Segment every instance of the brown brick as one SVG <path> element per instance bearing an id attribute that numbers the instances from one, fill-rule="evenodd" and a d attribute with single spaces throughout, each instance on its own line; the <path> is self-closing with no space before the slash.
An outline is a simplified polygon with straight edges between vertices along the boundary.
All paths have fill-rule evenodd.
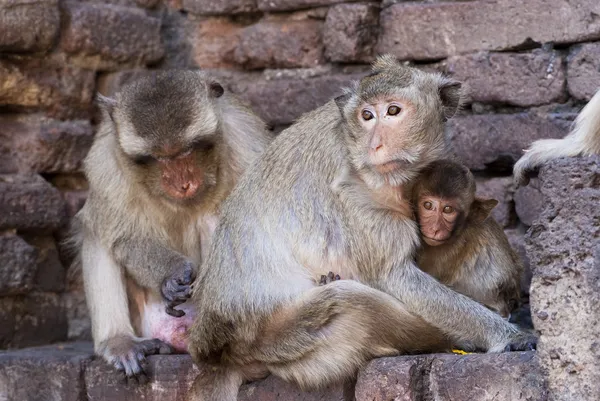
<path id="1" fill-rule="evenodd" d="M 35 290 L 43 292 L 62 292 L 65 288 L 65 270 L 59 258 L 59 255 L 54 238 L 50 236 L 43 236 L 24 234 L 23 237 L 31 246 L 35 247 L 37 256 L 36 261 Z"/>
<path id="2" fill-rule="evenodd" d="M 46 344 L 66 340 L 68 327 L 65 310 L 59 295 L 51 293 L 32 293 L 25 296 L 4 297 L 0 298 L 0 320 L 4 315 L 8 310 L 9 319 L 0 322 L 0 326 L 13 324 L 12 332 L 7 333 L 11 337 L 0 337 L 0 348 L 19 348 Z M 0 334 L 4 333 L 3 329 Z"/>
<path id="3" fill-rule="evenodd" d="M 263 11 L 284 11 L 297 10 L 327 6 L 328 6 L 344 2 L 346 3 L 358 0 L 257 0 L 258 8 Z"/>
<path id="4" fill-rule="evenodd" d="M 329 9 L 324 27 L 323 38 L 325 49 L 325 55 L 328 60 L 336 62 L 370 62 L 373 58 L 373 50 L 376 44 L 378 34 L 379 10 L 379 6 L 375 4 L 343 4 L 334 6 Z"/>
<path id="5" fill-rule="evenodd" d="M 189 28 L 189 40 L 192 45 L 192 58 L 196 65 L 201 68 L 216 68 L 231 67 L 236 64 L 233 62 L 235 49 L 240 45 L 240 35 L 243 31 L 243 26 L 232 22 L 227 18 L 210 18 L 196 21 L 192 19 L 188 22 Z"/>
<path id="6" fill-rule="evenodd" d="M 486 198 L 492 198 L 498 200 L 498 204 L 492 211 L 492 216 L 501 226 L 506 227 L 510 225 L 514 221 L 513 210 L 513 198 L 514 190 L 512 177 L 496 177 L 494 178 L 477 178 L 477 195 Z"/>
<path id="7" fill-rule="evenodd" d="M 483 170 L 487 168 L 502 172 L 511 173 L 513 164 L 522 154 L 523 149 L 527 148 L 534 140 L 544 138 L 560 138 L 567 134 L 570 122 L 562 119 L 560 115 L 540 115 L 532 113 L 506 114 L 494 114 L 472 115 L 456 117 L 449 120 L 446 132 L 449 141 L 455 152 L 467 166 L 474 170 Z"/>
<path id="8" fill-rule="evenodd" d="M 356 385 L 356 401 L 386 401 L 390 400 L 399 401 L 410 401 L 423 398 L 422 389 L 416 385 L 422 375 L 427 359 L 423 357 L 404 357 L 385 358 L 381 358 L 373 360 L 364 368 L 359 373 Z"/>
<path id="9" fill-rule="evenodd" d="M 92 358 L 91 347 L 77 344 L 65 344 L 33 348 L 24 350 L 13 351 L 0 354 L 0 383 L 2 383 L 2 398 L 8 400 L 79 401 L 85 400 L 85 393 L 83 377 L 84 364 Z"/>
<path id="10" fill-rule="evenodd" d="M 254 12 L 258 11 L 256 0 L 182 0 L 183 8 L 193 14 L 202 15 L 217 15 L 232 14 Z"/>
<path id="11" fill-rule="evenodd" d="M 28 293 L 33 287 L 35 277 L 37 269 L 37 260 L 38 254 L 35 248 L 30 245 L 21 238 L 15 235 L 0 235 L 0 260 L 2 264 L 0 271 L 0 296 L 20 294 Z"/>
<path id="12" fill-rule="evenodd" d="M 323 46 L 321 42 L 322 21 L 306 19 L 308 20 L 264 21 L 248 27 L 240 32 L 240 41 L 233 55 L 234 61 L 248 69 L 269 68 L 313 67 L 321 63 L 323 59 Z"/>
<path id="13" fill-rule="evenodd" d="M 598 89 L 598 82 L 600 82 L 600 43 L 588 43 L 574 48 L 570 53 L 567 72 L 568 91 L 574 97 L 584 100 L 589 100 L 595 93 Z"/>
<path id="14" fill-rule="evenodd" d="M 63 58 L 56 56 L 41 59 L 33 58 L 6 58 L 0 59 L 0 106 L 19 109 L 44 109 L 51 117 L 64 118 L 88 117 L 91 106 L 95 82 L 95 72 L 68 65 Z"/>
<path id="15" fill-rule="evenodd" d="M 80 171 L 83 159 L 87 153 L 93 140 L 94 133 L 89 121 L 85 120 L 63 122 L 46 118 L 42 115 L 0 115 L 0 154 L 5 155 L 0 162 L 0 173 L 29 172 L 52 173 Z"/>
<path id="16" fill-rule="evenodd" d="M 5 0 L 0 3 L 0 52 L 15 52 L 13 53 L 44 51 L 49 50 L 53 45 L 58 34 L 60 25 L 60 18 L 57 0 L 48 0 L 44 1 L 36 0 Z"/>
<path id="17" fill-rule="evenodd" d="M 28 231 L 35 230 L 41 232 L 48 232 L 57 229 L 64 223 L 66 215 L 65 205 L 59 191 L 38 175 L 0 175 L 0 220 L 0 230 L 13 229 Z"/>
<path id="18" fill-rule="evenodd" d="M 512 105 L 525 107 L 562 101 L 565 97 L 565 71 L 562 57 L 556 52 L 536 51 L 529 53 L 481 53 L 472 55 L 452 57 L 445 64 L 445 71 L 464 83 L 468 89 L 470 97 L 474 101 L 486 103 L 504 103 Z"/>
<path id="19" fill-rule="evenodd" d="M 525 2 L 516 2 L 512 0 L 481 1 L 426 3 L 411 2 L 396 4 L 389 7 L 381 14 L 381 33 L 377 49 L 378 53 L 392 53 L 402 60 L 415 59 L 419 60 L 438 59 L 453 55 L 482 50 L 494 50 L 509 49 L 535 42 L 571 43 L 600 38 L 600 18 L 593 17 L 600 14 L 600 3 L 596 0 L 532 0 Z"/>
<path id="20" fill-rule="evenodd" d="M 137 8 L 111 5 L 84 3 L 71 3 L 65 8 L 67 24 L 61 39 L 61 48 L 67 53 L 73 55 L 72 62 L 85 68 L 105 70 L 111 70 L 125 66 L 145 65 L 158 61 L 163 57 L 164 51 L 161 41 L 160 34 L 161 22 L 159 18 L 152 17 L 142 10 Z"/>
<path id="21" fill-rule="evenodd" d="M 543 401 L 547 399 L 547 394 L 538 359 L 535 352 L 510 352 L 512 353 L 468 355 L 462 356 L 442 355 L 436 356 L 431 365 L 429 380 L 431 399 L 440 400 L 512 401 L 527 400 Z"/>

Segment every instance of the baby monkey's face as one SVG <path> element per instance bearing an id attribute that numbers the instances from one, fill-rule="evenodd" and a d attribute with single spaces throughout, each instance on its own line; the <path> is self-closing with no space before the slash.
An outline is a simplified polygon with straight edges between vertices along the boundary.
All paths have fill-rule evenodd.
<path id="1" fill-rule="evenodd" d="M 423 241 L 430 246 L 438 246 L 447 242 L 451 237 L 456 228 L 460 216 L 463 212 L 460 202 L 456 199 L 447 199 L 431 195 L 424 195 L 419 198 L 417 213 Z"/>

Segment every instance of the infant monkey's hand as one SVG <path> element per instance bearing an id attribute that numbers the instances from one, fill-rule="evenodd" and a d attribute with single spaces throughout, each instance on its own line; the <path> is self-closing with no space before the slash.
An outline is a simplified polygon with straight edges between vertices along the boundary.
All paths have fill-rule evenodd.
<path id="1" fill-rule="evenodd" d="M 174 272 L 164 280 L 161 287 L 161 291 L 163 298 L 167 301 L 166 312 L 168 314 L 175 317 L 180 317 L 186 314 L 184 311 L 173 308 L 185 302 L 190 298 L 192 291 L 192 284 L 196 277 L 196 270 L 195 265 L 191 262 L 186 260 Z"/>
<path id="2" fill-rule="evenodd" d="M 341 278 L 338 274 L 334 274 L 334 273 L 330 271 L 327 275 L 321 275 L 320 281 L 319 282 L 319 286 L 325 285 L 331 283 L 331 282 L 340 280 Z"/>

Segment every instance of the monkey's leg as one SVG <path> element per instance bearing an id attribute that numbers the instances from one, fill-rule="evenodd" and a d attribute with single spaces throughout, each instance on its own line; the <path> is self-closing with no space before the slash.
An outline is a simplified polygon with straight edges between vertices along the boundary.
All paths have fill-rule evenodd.
<path id="1" fill-rule="evenodd" d="M 168 346 L 158 340 L 143 340 L 136 338 L 134 332 L 130 318 L 125 278 L 121 269 L 106 250 L 92 236 L 86 236 L 82 245 L 82 263 L 85 293 L 91 318 L 94 343 L 96 353 L 120 370 L 124 371 L 129 376 L 136 375 L 142 372 L 141 363 L 147 354 L 167 351 Z"/>
<path id="2" fill-rule="evenodd" d="M 444 351 L 450 349 L 449 341 L 441 332 L 418 317 L 408 312 L 401 302 L 386 294 L 354 281 L 345 280 L 314 288 L 306 293 L 296 302 L 277 311 L 259 337 L 261 341 L 256 349 L 255 358 L 266 365 L 271 372 L 304 388 L 313 388 L 354 377 L 358 369 L 371 359 L 377 357 L 428 351 Z"/>
<path id="3" fill-rule="evenodd" d="M 188 401 L 236 401 L 239 389 L 243 381 L 243 376 L 240 371 L 232 368 L 228 368 L 221 366 L 203 368 L 195 379 L 190 389 L 187 397 Z"/>

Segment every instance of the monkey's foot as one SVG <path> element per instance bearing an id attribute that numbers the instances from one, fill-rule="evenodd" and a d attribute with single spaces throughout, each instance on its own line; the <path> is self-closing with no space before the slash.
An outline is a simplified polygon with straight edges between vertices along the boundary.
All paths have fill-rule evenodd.
<path id="1" fill-rule="evenodd" d="M 334 273 L 330 271 L 327 275 L 321 275 L 321 277 L 319 283 L 320 286 L 328 284 L 334 281 L 337 281 L 341 279 L 341 278 L 338 274 L 334 274 Z"/>
<path id="2" fill-rule="evenodd" d="M 523 351 L 531 351 L 536 350 L 538 338 L 535 334 L 526 332 L 519 332 L 515 337 L 511 339 L 510 343 L 505 346 L 503 350 L 504 352 Z"/>
<path id="3" fill-rule="evenodd" d="M 127 378 L 133 378 L 143 385 L 148 381 L 143 369 L 143 365 L 147 355 L 160 354 L 168 354 L 173 353 L 172 347 L 168 344 L 158 339 L 137 340 L 128 336 L 118 336 L 104 341 L 98 348 L 98 354 L 102 356 L 107 362 L 111 364 L 118 370 L 124 372 Z"/>

